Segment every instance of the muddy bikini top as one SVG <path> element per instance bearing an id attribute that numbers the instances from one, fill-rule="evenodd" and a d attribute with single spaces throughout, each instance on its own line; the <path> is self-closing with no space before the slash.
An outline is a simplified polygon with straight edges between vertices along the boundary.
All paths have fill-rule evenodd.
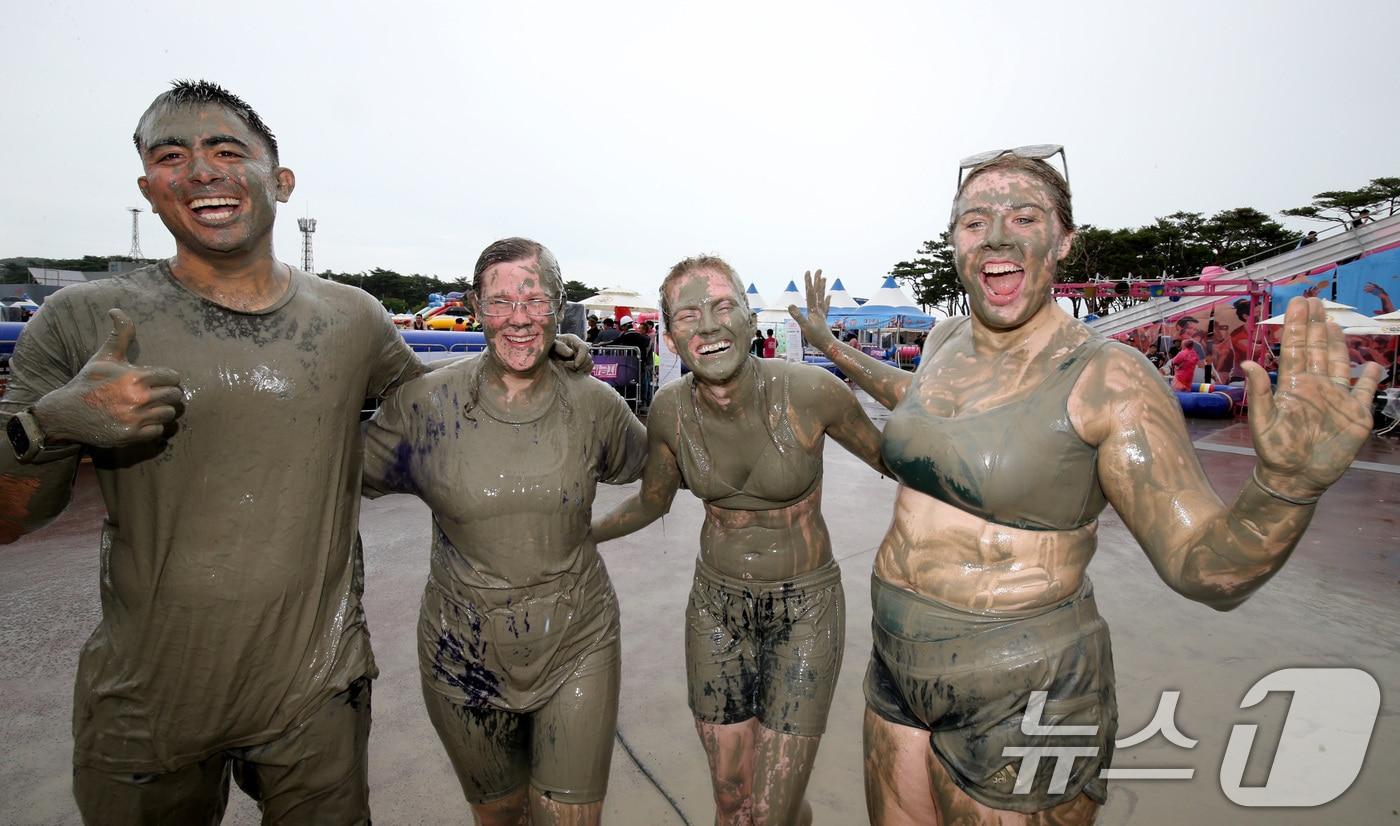
<path id="1" fill-rule="evenodd" d="M 805 499 L 820 483 L 822 472 L 821 451 L 804 448 L 799 442 L 789 422 L 789 372 L 784 361 L 749 359 L 749 367 L 755 370 L 756 390 L 751 401 L 767 430 L 767 442 L 762 452 L 755 458 L 745 480 L 722 479 L 712 460 L 712 451 L 735 449 L 731 444 L 707 443 L 704 422 L 714 414 L 702 413 L 693 374 L 687 374 L 679 403 L 679 424 L 677 460 L 685 486 L 708 504 L 740 510 L 767 509 L 786 506 Z"/>
<path id="2" fill-rule="evenodd" d="M 1027 396 L 980 412 L 949 418 L 933 415 L 923 408 L 918 391 L 920 374 L 892 414 L 883 431 L 882 454 L 889 468 L 903 484 L 984 519 L 1016 528 L 1039 530 L 1071 530 L 1093 521 L 1107 504 L 1097 476 L 1097 449 L 1082 441 L 1070 421 L 1067 406 L 1069 394 L 1086 365 L 1108 341 L 1093 335 L 1076 348 Z M 929 345 L 929 355 L 970 319 L 944 321 L 945 334 Z"/>

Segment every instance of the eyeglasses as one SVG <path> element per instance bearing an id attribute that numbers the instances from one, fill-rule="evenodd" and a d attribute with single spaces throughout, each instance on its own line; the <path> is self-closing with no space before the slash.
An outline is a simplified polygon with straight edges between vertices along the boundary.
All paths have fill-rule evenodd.
<path id="1" fill-rule="evenodd" d="M 1056 154 L 1060 154 L 1066 185 L 1069 180 L 1066 157 L 1063 145 L 1047 144 L 1036 144 L 1007 149 L 985 151 L 963 158 L 959 165 L 958 189 L 960 189 L 964 174 L 967 170 L 972 169 L 1008 154 L 1031 160 L 1045 160 L 1051 158 Z"/>
<path id="2" fill-rule="evenodd" d="M 486 300 L 482 305 L 482 311 L 485 316 L 494 317 L 503 317 L 513 315 L 517 307 L 523 307 L 528 315 L 537 318 L 543 318 L 553 316 L 557 308 L 556 302 L 546 299 L 533 299 L 521 301 L 515 301 L 496 298 Z"/>

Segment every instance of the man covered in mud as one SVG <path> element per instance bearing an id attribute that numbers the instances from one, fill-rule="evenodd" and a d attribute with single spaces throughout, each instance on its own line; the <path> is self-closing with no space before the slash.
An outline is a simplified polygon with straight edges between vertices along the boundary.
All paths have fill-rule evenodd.
<path id="1" fill-rule="evenodd" d="M 74 698 L 74 792 L 86 823 L 219 823 L 226 804 L 230 776 L 260 804 L 266 823 L 369 823 L 366 747 L 371 680 L 376 674 L 361 606 L 362 566 L 357 526 L 361 457 L 358 413 L 365 397 L 380 396 L 423 370 L 375 300 L 358 289 L 315 278 L 275 259 L 271 237 L 277 204 L 290 197 L 296 178 L 279 161 L 275 137 L 246 103 L 212 83 L 181 81 L 156 98 L 140 119 L 133 139 L 145 168 L 137 186 L 176 240 L 174 258 L 112 278 L 66 288 L 51 297 L 20 338 L 0 413 L 14 449 L 0 451 L 0 542 L 10 542 L 52 520 L 67 505 L 82 449 L 93 458 L 108 513 L 101 535 L 101 621 L 81 652 Z"/>

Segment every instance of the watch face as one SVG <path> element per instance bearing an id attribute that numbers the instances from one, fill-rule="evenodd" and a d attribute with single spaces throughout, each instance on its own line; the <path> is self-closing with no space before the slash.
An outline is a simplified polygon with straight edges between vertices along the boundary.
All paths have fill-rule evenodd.
<path id="1" fill-rule="evenodd" d="M 9 419 L 7 426 L 7 435 L 17 456 L 23 457 L 29 451 L 31 446 L 29 437 L 18 414 Z"/>

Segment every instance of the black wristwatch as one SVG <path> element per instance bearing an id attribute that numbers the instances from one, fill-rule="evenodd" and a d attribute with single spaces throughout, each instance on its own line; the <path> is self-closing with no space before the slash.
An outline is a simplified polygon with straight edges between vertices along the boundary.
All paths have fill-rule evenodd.
<path id="1" fill-rule="evenodd" d="M 81 445 L 65 444 L 50 446 L 45 443 L 45 436 L 42 427 L 33 414 L 33 409 L 29 408 L 11 416 L 6 425 L 6 434 L 19 462 L 26 464 L 40 464 L 73 456 L 81 451 Z"/>
<path id="2" fill-rule="evenodd" d="M 6 431 L 8 438 L 18 460 L 22 463 L 32 462 L 44 449 L 43 433 L 31 410 L 25 410 L 12 415 L 7 424 Z"/>

